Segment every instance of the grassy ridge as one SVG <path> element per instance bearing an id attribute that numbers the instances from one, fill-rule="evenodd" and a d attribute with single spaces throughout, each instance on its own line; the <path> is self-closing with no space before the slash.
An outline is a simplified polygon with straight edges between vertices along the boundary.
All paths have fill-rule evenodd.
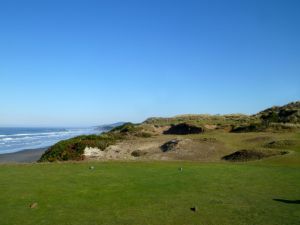
<path id="1" fill-rule="evenodd" d="M 300 132 L 257 132 L 237 133 L 233 133 L 217 130 L 205 132 L 203 134 L 185 135 L 185 138 L 196 139 L 201 140 L 205 138 L 210 139 L 214 139 L 223 144 L 227 149 L 231 149 L 232 152 L 244 149 L 268 150 L 273 149 L 299 151 L 300 149 Z M 138 137 L 147 137 L 152 135 L 144 131 L 141 126 L 133 125 L 127 125 L 125 126 L 119 127 L 111 132 L 100 135 L 92 135 L 82 136 L 59 142 L 50 148 L 41 158 L 40 162 L 50 161 L 51 162 L 56 161 L 79 160 L 83 159 L 83 152 L 86 146 L 91 147 L 96 147 L 102 150 L 104 150 L 107 146 L 112 145 L 127 138 Z"/>
<path id="2" fill-rule="evenodd" d="M 185 115 L 168 118 L 149 118 L 141 124 L 126 123 L 113 129 L 109 132 L 101 135 L 93 135 L 81 136 L 59 142 L 53 146 L 41 157 L 40 162 L 48 161 L 51 162 L 56 161 L 79 160 L 83 160 L 84 158 L 83 154 L 86 147 L 96 147 L 103 150 L 110 145 L 114 144 L 118 141 L 131 136 L 147 138 L 153 135 L 157 135 L 156 129 L 165 126 L 171 126 L 181 124 L 189 124 L 190 129 L 194 126 L 205 131 L 215 130 L 239 133 L 254 132 L 262 132 L 266 131 L 271 132 L 295 132 L 300 129 L 299 121 L 300 115 L 300 102 L 294 102 L 281 107 L 273 107 L 265 110 L 255 115 L 250 116 L 241 114 L 219 115 Z M 180 134 L 183 132 L 177 130 L 175 133 Z"/>
<path id="3" fill-rule="evenodd" d="M 162 118 L 158 117 L 150 118 L 143 122 L 146 124 L 152 124 L 158 126 L 167 126 L 173 124 L 175 125 L 181 123 L 186 123 L 203 126 L 201 125 L 217 125 L 222 127 L 223 126 L 233 126 L 237 125 L 255 123 L 260 121 L 258 117 L 240 114 L 220 115 L 212 115 L 205 114 L 201 115 L 186 115 L 178 116 L 167 118 Z"/>
<path id="4" fill-rule="evenodd" d="M 296 129 L 300 128 L 299 123 L 300 125 L 300 101 L 296 101 L 282 106 L 275 106 L 264 110 L 256 114 L 250 116 L 242 114 L 214 115 L 205 114 L 195 115 L 184 115 L 167 118 L 156 117 L 147 119 L 144 123 L 159 126 L 164 126 L 172 124 L 187 123 L 198 125 L 216 125 L 220 129 L 228 128 L 237 129 L 237 131 L 246 132 L 253 132 L 267 130 L 275 130 Z"/>

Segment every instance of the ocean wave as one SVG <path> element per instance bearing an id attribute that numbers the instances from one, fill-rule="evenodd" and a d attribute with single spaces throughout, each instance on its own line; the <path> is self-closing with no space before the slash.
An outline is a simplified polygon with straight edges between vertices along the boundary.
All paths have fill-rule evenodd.
<path id="1" fill-rule="evenodd" d="M 26 149 L 31 149 L 50 146 L 56 143 L 61 140 L 63 140 L 84 134 L 88 134 L 99 133 L 99 131 L 97 131 L 92 128 L 88 128 L 62 129 L 58 130 L 54 129 L 43 129 L 39 131 L 35 129 L 30 132 L 30 129 L 16 129 L 16 131 L 8 130 L 4 130 L 3 127 L 0 131 L 2 133 L 0 136 L 0 154 L 4 153 L 15 152 Z M 7 134 L 4 133 L 7 132 Z"/>
<path id="2" fill-rule="evenodd" d="M 15 137 L 22 136 L 33 136 L 46 135 L 55 134 L 64 133 L 68 133 L 64 131 L 62 132 L 51 132 L 35 133 L 30 133 L 14 134 L 4 135 L 0 135 L 0 137 L 8 137 L 17 136 Z"/>
<path id="3" fill-rule="evenodd" d="M 24 133 L 14 134 L 10 134 L 0 135 L 0 139 L 2 137 L 11 137 L 28 136 L 40 136 L 47 135 L 47 136 L 51 135 L 68 134 L 74 134 L 72 133 L 76 134 L 76 133 L 80 134 L 85 133 L 84 131 L 86 130 L 77 129 L 73 129 L 75 130 L 68 130 L 60 131 L 48 132 L 32 133 Z"/>
<path id="4" fill-rule="evenodd" d="M 3 136 L 5 135 L 0 136 L 0 141 L 3 140 L 7 140 L 18 139 L 22 140 L 23 139 L 38 138 L 51 137 L 55 137 L 68 136 L 80 134 L 81 133 L 73 132 L 52 132 L 50 133 L 44 133 L 26 134 L 21 134 L 7 135 Z"/>
<path id="5" fill-rule="evenodd" d="M 6 141 L 13 140 L 13 138 L 4 138 L 0 140 Z"/>

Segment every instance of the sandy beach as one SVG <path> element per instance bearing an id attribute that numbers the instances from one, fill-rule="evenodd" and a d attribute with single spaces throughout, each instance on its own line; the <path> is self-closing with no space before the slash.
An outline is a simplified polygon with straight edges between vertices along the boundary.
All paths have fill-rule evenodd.
<path id="1" fill-rule="evenodd" d="M 45 148 L 33 149 L 23 150 L 18 152 L 12 153 L 0 154 L 0 163 L 29 163 L 36 162 L 47 149 L 47 147 Z"/>

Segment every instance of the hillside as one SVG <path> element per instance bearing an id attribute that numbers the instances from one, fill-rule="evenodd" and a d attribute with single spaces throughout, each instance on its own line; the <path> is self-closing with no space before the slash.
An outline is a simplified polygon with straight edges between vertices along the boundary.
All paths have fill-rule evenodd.
<path id="1" fill-rule="evenodd" d="M 146 124 L 152 124 L 156 126 L 164 126 L 174 124 L 185 123 L 189 123 L 197 125 L 215 125 L 219 127 L 223 127 L 244 124 L 256 122 L 259 120 L 254 116 L 250 116 L 242 114 L 238 114 L 218 115 L 212 115 L 206 114 L 194 115 L 190 114 L 192 115 L 181 115 L 169 118 L 156 117 L 150 118 L 144 121 L 143 123 Z"/>
<path id="2" fill-rule="evenodd" d="M 246 152 L 250 159 L 254 155 L 260 155 L 266 157 L 288 153 L 286 147 L 293 149 L 300 144 L 299 140 L 297 139 L 300 128 L 299 121 L 300 102 L 295 102 L 279 107 L 273 107 L 260 112 L 251 116 L 239 114 L 223 115 L 185 115 L 168 118 L 150 118 L 140 124 L 126 123 L 100 135 L 86 135 L 59 142 L 48 149 L 41 157 L 40 162 L 48 161 L 87 160 L 107 160 L 111 159 L 120 160 L 176 160 L 219 161 L 225 158 L 224 156 L 229 155 L 235 152 Z M 294 143 L 290 146 L 283 145 L 275 151 L 267 146 L 272 142 L 281 142 L 286 143 Z M 253 140 L 248 143 L 248 139 Z"/>
<path id="3" fill-rule="evenodd" d="M 116 122 L 118 123 L 108 124 L 100 125 L 95 127 L 96 130 L 104 132 L 107 132 L 115 128 L 116 127 L 120 126 L 126 123 L 127 122 Z"/>
<path id="4" fill-rule="evenodd" d="M 285 123 L 300 124 L 300 101 L 295 101 L 297 102 L 292 102 L 286 105 L 282 106 L 275 106 L 262 111 L 257 114 L 255 114 L 265 122 L 272 123 Z"/>
<path id="5" fill-rule="evenodd" d="M 152 119 L 140 124 L 126 123 L 100 135 L 85 135 L 59 142 L 48 149 L 39 162 L 67 161 L 72 160 L 81 162 L 58 163 L 7 164 L 0 166 L 0 178 L 3 182 L 0 198 L 2 203 L 0 207 L 1 225 L 22 224 L 37 224 L 46 225 L 59 224 L 86 225 L 101 224 L 164 224 L 168 225 L 197 224 L 220 224 L 224 225 L 257 224 L 269 225 L 298 224 L 299 219 L 300 193 L 300 131 L 296 129 L 275 130 L 274 122 L 267 123 L 260 119 L 259 115 L 249 116 L 235 116 L 233 120 L 226 116 L 194 116 Z M 260 124 L 269 128 L 258 132 L 255 128 L 251 131 L 232 132 L 233 129 L 243 126 L 258 128 Z M 198 119 L 206 117 L 206 121 Z M 215 117 L 218 124 L 213 123 Z M 231 125 L 230 120 L 236 122 Z M 251 124 L 252 119 L 256 122 Z"/>
<path id="6" fill-rule="evenodd" d="M 300 101 L 296 101 L 282 106 L 274 106 L 264 110 L 256 114 L 252 115 L 238 114 L 216 115 L 203 114 L 197 115 L 198 114 L 183 115 L 167 118 L 157 117 L 149 118 L 142 123 L 148 124 L 152 124 L 156 126 L 164 126 L 173 124 L 184 123 L 188 123 L 200 125 L 214 125 L 220 128 L 224 128 L 227 126 L 239 126 L 252 124 L 269 123 L 283 123 L 300 124 Z"/>

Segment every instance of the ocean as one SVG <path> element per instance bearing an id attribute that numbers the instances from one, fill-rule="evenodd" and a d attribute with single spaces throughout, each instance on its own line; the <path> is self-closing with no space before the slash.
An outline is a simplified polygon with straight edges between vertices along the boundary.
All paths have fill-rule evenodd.
<path id="1" fill-rule="evenodd" d="M 88 134 L 92 134 L 100 133 L 102 132 L 92 127 L 89 128 L 0 128 L 0 154 L 16 152 L 27 149 L 32 149 L 46 147 L 50 146 L 61 140 L 68 139 L 79 135 Z"/>

